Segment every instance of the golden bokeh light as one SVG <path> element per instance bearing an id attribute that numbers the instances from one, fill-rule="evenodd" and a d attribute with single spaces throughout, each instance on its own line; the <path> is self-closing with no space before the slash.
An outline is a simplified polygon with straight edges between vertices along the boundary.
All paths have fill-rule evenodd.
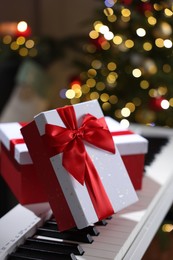
<path id="1" fill-rule="evenodd" d="M 103 82 L 97 82 L 96 85 L 96 89 L 99 91 L 103 91 L 105 88 L 105 83 Z"/>
<path id="2" fill-rule="evenodd" d="M 122 16 L 127 17 L 129 17 L 131 15 L 131 11 L 129 9 L 125 8 L 124 7 L 121 11 Z"/>
<path id="3" fill-rule="evenodd" d="M 91 30 L 93 31 L 90 31 L 89 35 L 91 39 L 97 39 L 99 37 L 99 33 L 95 30 Z"/>
<path id="4" fill-rule="evenodd" d="M 164 46 L 164 40 L 161 38 L 157 38 L 155 41 L 155 45 L 159 48 L 163 48 Z"/>
<path id="5" fill-rule="evenodd" d="M 171 232 L 173 229 L 173 225 L 171 224 L 164 224 L 162 227 L 162 231 L 165 232 Z"/>
<path id="6" fill-rule="evenodd" d="M 110 43 L 107 41 L 105 41 L 101 43 L 101 46 L 103 50 L 108 50 L 110 47 Z"/>
<path id="7" fill-rule="evenodd" d="M 79 83 L 72 83 L 71 88 L 71 89 L 76 90 L 77 89 L 81 89 L 81 87 Z"/>
<path id="8" fill-rule="evenodd" d="M 149 42 L 145 42 L 143 45 L 143 49 L 146 51 L 151 51 L 152 49 L 152 44 Z"/>
<path id="9" fill-rule="evenodd" d="M 106 102 L 102 104 L 102 109 L 105 111 L 109 111 L 111 108 L 111 104 L 108 102 Z"/>
<path id="10" fill-rule="evenodd" d="M 149 88 L 149 82 L 146 80 L 142 80 L 140 83 L 140 87 L 143 89 L 145 89 Z"/>
<path id="11" fill-rule="evenodd" d="M 93 88 L 94 87 L 96 83 L 95 79 L 89 78 L 86 82 L 87 86 L 91 88 Z"/>
<path id="12" fill-rule="evenodd" d="M 96 52 L 97 49 L 95 45 L 91 44 L 87 44 L 86 47 L 86 49 L 88 53 L 92 53 L 92 54 Z"/>
<path id="13" fill-rule="evenodd" d="M 170 98 L 169 103 L 172 108 L 173 106 L 173 98 Z"/>
<path id="14" fill-rule="evenodd" d="M 129 109 L 131 111 L 129 112 L 134 112 L 135 111 L 135 107 L 134 103 L 130 102 L 129 102 L 127 103 L 126 103 L 125 107 Z"/>
<path id="15" fill-rule="evenodd" d="M 26 57 L 28 54 L 28 49 L 24 47 L 23 46 L 20 50 L 19 48 L 19 53 L 22 57 Z"/>
<path id="16" fill-rule="evenodd" d="M 17 41 L 13 41 L 10 45 L 10 48 L 13 50 L 18 50 L 19 49 L 19 45 L 15 42 Z"/>
<path id="17" fill-rule="evenodd" d="M 151 16 L 149 16 L 148 19 L 147 19 L 149 24 L 153 26 L 156 25 L 157 21 L 157 19 L 155 17 Z"/>
<path id="18" fill-rule="evenodd" d="M 125 46 L 128 48 L 133 48 L 134 46 L 134 41 L 130 39 L 129 39 L 125 41 Z"/>
<path id="19" fill-rule="evenodd" d="M 36 57 L 38 54 L 38 52 L 36 48 L 31 48 L 30 50 L 29 48 L 28 55 L 31 57 Z"/>
<path id="20" fill-rule="evenodd" d="M 110 84 L 111 84 L 115 83 L 116 79 L 117 81 L 118 75 L 116 72 L 112 72 L 108 74 L 107 78 L 107 82 Z"/>
<path id="21" fill-rule="evenodd" d="M 25 46 L 30 49 L 34 47 L 35 44 L 33 40 L 30 39 L 26 41 Z"/>
<path id="22" fill-rule="evenodd" d="M 111 8 L 105 8 L 103 11 L 106 16 L 112 16 L 114 13 L 113 9 Z"/>
<path id="23" fill-rule="evenodd" d="M 157 97 L 158 95 L 158 91 L 157 90 L 152 88 L 153 89 L 150 89 L 148 93 L 150 97 Z"/>
<path id="24" fill-rule="evenodd" d="M 94 69 L 89 69 L 87 75 L 88 73 L 88 77 L 92 78 L 96 76 L 97 75 L 97 71 Z"/>
<path id="25" fill-rule="evenodd" d="M 122 118 L 121 109 L 116 109 L 114 113 L 115 117 L 119 119 L 121 119 Z"/>
<path id="26" fill-rule="evenodd" d="M 91 64 L 94 69 L 100 69 L 102 65 L 102 62 L 99 60 L 93 60 Z"/>
<path id="27" fill-rule="evenodd" d="M 107 17 L 108 21 L 112 23 L 116 21 L 117 20 L 117 16 L 113 14 L 113 15 Z"/>
<path id="28" fill-rule="evenodd" d="M 90 99 L 92 100 L 97 99 L 99 99 L 99 93 L 97 92 L 92 92 L 90 95 Z"/>
<path id="29" fill-rule="evenodd" d="M 159 86 L 158 89 L 158 94 L 161 95 L 166 95 L 168 90 L 166 86 Z"/>
<path id="30" fill-rule="evenodd" d="M 82 96 L 82 92 L 81 89 L 77 88 L 76 90 L 75 88 L 75 98 L 80 98 Z"/>
<path id="31" fill-rule="evenodd" d="M 111 95 L 109 98 L 110 105 L 111 104 L 116 104 L 118 101 L 118 97 L 115 95 Z"/>
<path id="32" fill-rule="evenodd" d="M 2 40 L 4 44 L 10 44 L 12 40 L 12 39 L 11 35 L 5 35 Z"/>
<path id="33" fill-rule="evenodd" d="M 121 44 L 123 40 L 122 36 L 118 35 L 116 35 L 115 37 L 114 35 L 113 42 L 114 44 L 119 45 Z"/>
<path id="34" fill-rule="evenodd" d="M 133 98 L 132 102 L 133 102 L 135 106 L 140 106 L 141 104 L 141 99 L 138 97 L 134 97 L 136 98 Z"/>
<path id="35" fill-rule="evenodd" d="M 103 26 L 102 22 L 100 21 L 95 21 L 93 25 L 95 30 L 98 32 L 100 31 L 100 27 Z"/>
<path id="36" fill-rule="evenodd" d="M 125 23 L 128 23 L 130 20 L 130 16 L 126 17 L 125 16 L 121 16 L 121 20 Z"/>
<path id="37" fill-rule="evenodd" d="M 16 43 L 19 45 L 23 45 L 24 44 L 26 40 L 25 37 L 21 36 L 20 36 L 16 39 Z"/>
<path id="38" fill-rule="evenodd" d="M 162 5 L 157 4 L 159 3 L 154 3 L 154 5 L 153 6 L 156 11 L 158 11 L 162 10 Z"/>
<path id="39" fill-rule="evenodd" d="M 100 100 L 103 102 L 107 102 L 109 99 L 109 95 L 106 93 L 104 93 L 100 95 Z"/>
<path id="40" fill-rule="evenodd" d="M 168 64 L 164 64 L 163 67 L 163 71 L 166 73 L 170 73 L 172 69 L 170 65 Z"/>
<path id="41" fill-rule="evenodd" d="M 86 94 L 89 93 L 90 89 L 86 84 L 85 84 L 81 86 L 82 93 Z"/>
<path id="42" fill-rule="evenodd" d="M 171 17 L 173 14 L 172 10 L 171 10 L 167 8 L 165 8 L 164 12 L 166 16 Z"/>
<path id="43" fill-rule="evenodd" d="M 107 68 L 111 71 L 114 71 L 117 67 L 116 63 L 114 62 L 110 62 L 107 64 Z"/>

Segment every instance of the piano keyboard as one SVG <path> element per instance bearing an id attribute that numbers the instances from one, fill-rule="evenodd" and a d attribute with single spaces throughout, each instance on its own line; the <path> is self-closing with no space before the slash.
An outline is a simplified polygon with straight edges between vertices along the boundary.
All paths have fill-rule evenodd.
<path id="1" fill-rule="evenodd" d="M 114 259 L 118 260 L 141 259 L 156 232 L 169 209 L 172 203 L 173 185 L 173 166 L 172 162 L 173 140 L 173 134 L 172 130 L 164 132 L 161 127 L 159 136 L 162 135 L 163 146 L 159 150 L 151 147 L 151 152 L 155 149 L 157 153 L 154 158 L 154 161 L 149 165 L 146 161 L 145 173 L 143 181 L 143 186 L 142 190 L 138 192 L 139 201 L 133 205 L 103 221 L 80 231 L 76 229 L 61 233 L 57 232 L 57 227 L 55 221 L 51 217 L 51 211 L 48 204 L 30 205 L 26 207 L 19 205 L 15 207 L 8 213 L 0 219 L 0 260 L 9 259 L 42 259 L 46 260 L 57 259 L 72 259 L 85 260 Z M 153 129 L 152 133 L 147 134 L 147 127 L 144 135 L 154 139 L 157 135 L 157 131 Z M 165 145 L 165 137 L 168 137 L 168 141 Z"/>

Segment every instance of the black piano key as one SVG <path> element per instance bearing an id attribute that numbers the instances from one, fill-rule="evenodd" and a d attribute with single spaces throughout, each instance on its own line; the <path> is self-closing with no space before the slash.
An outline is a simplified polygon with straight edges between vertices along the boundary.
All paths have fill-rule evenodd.
<path id="1" fill-rule="evenodd" d="M 112 216 L 110 216 L 105 219 L 110 220 L 112 219 Z"/>
<path id="2" fill-rule="evenodd" d="M 78 231 L 83 233 L 86 234 L 90 234 L 92 236 L 97 236 L 101 233 L 97 230 L 96 226 L 89 226 L 80 230 L 76 229 L 77 233 Z"/>
<path id="3" fill-rule="evenodd" d="M 98 222 L 94 224 L 97 226 L 106 226 L 107 225 L 107 221 L 105 220 L 100 220 L 102 221 L 98 221 Z"/>
<path id="4" fill-rule="evenodd" d="M 93 242 L 93 238 L 88 234 L 84 234 L 80 232 L 74 232 L 68 231 L 60 232 L 53 227 L 49 225 L 44 225 L 44 226 L 37 229 L 36 235 L 38 235 L 50 237 L 54 238 L 61 239 L 68 241 L 74 241 L 78 242 L 91 243 Z"/>
<path id="5" fill-rule="evenodd" d="M 10 260 L 38 260 L 38 259 L 34 257 L 35 258 L 31 257 L 33 258 L 30 257 L 21 255 L 17 253 L 11 253 L 8 257 L 7 259 Z"/>
<path id="6" fill-rule="evenodd" d="M 146 155 L 145 153 L 145 166 L 148 165 L 149 165 L 154 161 L 156 154 L 158 154 L 161 150 L 163 146 L 165 146 L 168 141 L 168 138 L 166 137 L 154 137 L 144 136 L 148 141 L 148 151 Z"/>
<path id="7" fill-rule="evenodd" d="M 64 254 L 59 252 L 54 252 L 47 250 L 43 250 L 45 249 L 38 250 L 34 248 L 28 248 L 27 246 L 23 245 L 22 245 L 17 248 L 16 252 L 12 253 L 8 259 L 11 260 L 21 259 L 40 260 L 77 260 L 77 259 L 73 253 L 68 254 Z"/>
<path id="8" fill-rule="evenodd" d="M 62 252 L 65 254 L 73 253 L 76 255 L 83 255 L 84 251 L 80 245 L 72 243 L 69 243 L 54 241 L 47 240 L 35 238 L 29 238 L 25 240 L 25 245 L 31 247 L 31 248 L 40 249 L 44 249 L 49 250 L 53 252 Z"/>
<path id="9" fill-rule="evenodd" d="M 92 236 L 97 236 L 99 235 L 99 231 L 97 229 L 94 225 L 90 225 L 92 226 L 89 226 L 85 228 L 78 230 L 80 229 L 75 228 L 71 229 L 71 230 L 68 231 L 70 232 L 74 232 L 72 233 L 76 232 L 78 233 L 79 232 L 84 234 L 88 234 Z M 54 226 L 55 230 L 57 230 L 58 229 L 56 221 L 55 221 L 50 220 L 46 222 L 47 225 L 51 225 Z"/>

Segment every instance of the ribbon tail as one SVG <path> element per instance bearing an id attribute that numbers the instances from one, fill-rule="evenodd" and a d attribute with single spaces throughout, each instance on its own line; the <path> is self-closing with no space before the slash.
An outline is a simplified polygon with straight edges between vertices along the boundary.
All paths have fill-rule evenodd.
<path id="1" fill-rule="evenodd" d="M 95 210 L 99 220 L 101 220 L 115 213 L 113 209 L 110 201 L 108 197 L 98 174 L 89 156 L 87 154 L 86 156 L 86 166 L 85 183 L 88 191 Z"/>

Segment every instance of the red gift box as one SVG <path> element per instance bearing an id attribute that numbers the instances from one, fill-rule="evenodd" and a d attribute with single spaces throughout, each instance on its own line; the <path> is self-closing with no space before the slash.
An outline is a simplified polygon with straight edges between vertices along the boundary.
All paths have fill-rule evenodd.
<path id="1" fill-rule="evenodd" d="M 45 202 L 47 201 L 47 197 L 38 178 L 27 148 L 20 131 L 22 125 L 16 122 L 14 123 L 1 123 L 0 126 L 1 155 L 1 163 L 0 167 L 2 176 L 17 199 L 21 204 L 27 204 Z"/>
<path id="2" fill-rule="evenodd" d="M 148 149 L 148 140 L 138 134 L 127 129 L 125 129 L 115 120 L 109 117 L 105 117 L 108 127 L 112 134 L 114 142 L 116 144 L 126 168 L 135 190 L 139 190 L 142 189 L 142 183 L 144 168 L 145 154 L 147 153 Z"/>

